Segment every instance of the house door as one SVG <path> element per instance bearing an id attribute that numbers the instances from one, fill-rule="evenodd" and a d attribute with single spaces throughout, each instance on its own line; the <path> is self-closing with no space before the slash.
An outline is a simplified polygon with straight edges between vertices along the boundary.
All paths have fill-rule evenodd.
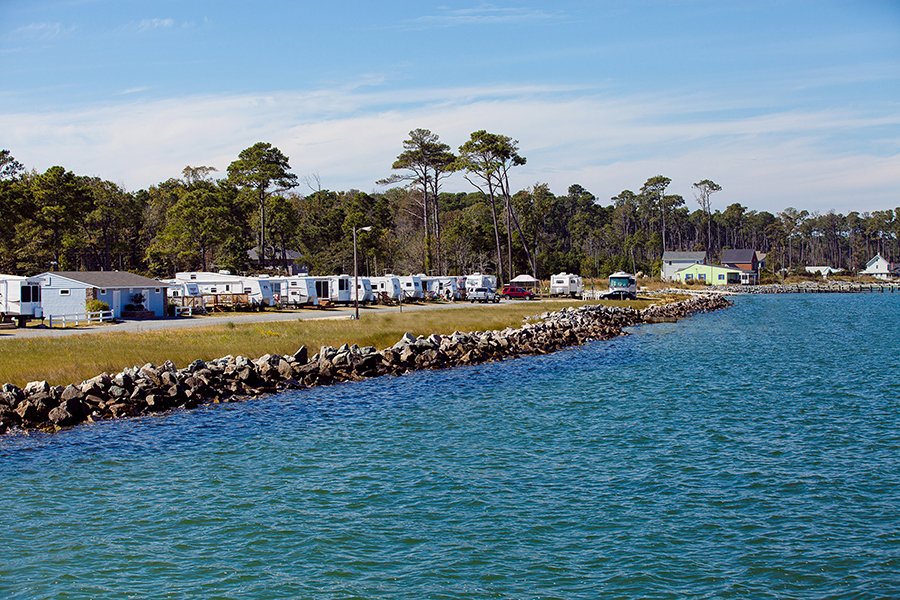
<path id="1" fill-rule="evenodd" d="M 113 318 L 120 318 L 121 302 L 120 298 L 121 296 L 121 290 L 112 290 L 112 304 L 110 308 L 113 313 Z"/>

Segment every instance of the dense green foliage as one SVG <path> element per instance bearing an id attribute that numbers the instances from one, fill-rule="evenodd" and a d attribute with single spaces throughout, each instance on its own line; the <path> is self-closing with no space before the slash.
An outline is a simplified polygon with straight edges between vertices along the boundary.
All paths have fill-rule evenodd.
<path id="1" fill-rule="evenodd" d="M 775 214 L 732 203 L 724 211 L 712 210 L 710 194 L 728 192 L 707 178 L 694 185 L 698 208 L 692 211 L 681 196 L 664 193 L 672 180 L 661 175 L 649 177 L 636 193 L 626 189 L 604 202 L 576 183 L 558 197 L 543 183 L 513 193 L 509 188 L 508 170 L 526 162 L 512 137 L 476 131 L 455 156 L 430 130 L 413 130 L 392 168 L 401 173 L 381 181 L 386 190 L 375 194 L 317 189 L 306 196 L 294 190 L 298 180 L 290 171 L 289 159 L 270 144 L 260 143 L 241 152 L 223 179 L 214 179 L 212 167 L 186 167 L 181 176 L 133 193 L 96 177 L 78 176 L 58 165 L 42 173 L 26 170 L 7 149 L 0 152 L 0 273 L 33 274 L 49 270 L 126 270 L 164 277 L 185 270 L 229 269 L 233 272 L 284 269 L 295 252 L 312 274 L 348 273 L 352 268 L 352 228 L 372 226 L 372 230 L 358 232 L 361 274 L 428 272 L 455 274 L 473 272 L 498 273 L 503 281 L 521 272 L 546 278 L 560 270 L 601 277 L 619 269 L 657 273 L 663 250 L 709 250 L 714 260 L 726 248 L 753 248 L 769 254 L 769 268 L 824 265 L 858 271 L 877 251 L 890 260 L 900 259 L 900 210 L 820 214 L 789 208 Z M 472 185 L 471 191 L 441 192 L 441 181 L 456 170 Z M 247 253 L 262 242 L 267 250 L 254 266 Z"/>

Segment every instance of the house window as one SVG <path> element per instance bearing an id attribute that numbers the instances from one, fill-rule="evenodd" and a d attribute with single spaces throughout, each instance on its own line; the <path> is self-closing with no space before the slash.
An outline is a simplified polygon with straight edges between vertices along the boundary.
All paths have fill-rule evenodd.
<path id="1" fill-rule="evenodd" d="M 685 274 L 685 280 L 693 280 L 693 274 Z"/>
<path id="2" fill-rule="evenodd" d="M 706 275 L 704 274 L 699 274 L 698 277 L 699 280 L 705 281 L 706 279 Z"/>
<path id="3" fill-rule="evenodd" d="M 68 289 L 60 289 L 59 292 L 60 296 L 69 296 L 70 294 L 70 290 Z"/>
<path id="4" fill-rule="evenodd" d="M 725 275 L 723 274 L 719 274 L 718 277 L 719 280 L 723 280 L 725 279 Z"/>
<path id="5" fill-rule="evenodd" d="M 161 288 L 156 288 L 155 291 L 155 293 L 159 294 L 161 290 L 159 289 Z"/>

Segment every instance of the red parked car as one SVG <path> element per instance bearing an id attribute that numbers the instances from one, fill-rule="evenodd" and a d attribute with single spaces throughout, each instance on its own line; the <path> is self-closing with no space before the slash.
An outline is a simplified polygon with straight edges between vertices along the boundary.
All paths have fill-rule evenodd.
<path id="1" fill-rule="evenodd" d="M 533 299 L 535 298 L 535 294 L 532 292 L 519 287 L 505 286 L 502 291 L 501 295 L 508 299 L 514 298 Z"/>

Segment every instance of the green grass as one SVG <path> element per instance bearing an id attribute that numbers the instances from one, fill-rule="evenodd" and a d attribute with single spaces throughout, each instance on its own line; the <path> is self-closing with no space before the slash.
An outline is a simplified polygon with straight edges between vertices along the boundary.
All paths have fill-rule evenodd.
<path id="1" fill-rule="evenodd" d="M 520 302 L 500 305 L 474 306 L 444 310 L 380 313 L 367 309 L 359 321 L 314 319 L 250 324 L 235 324 L 224 319 L 215 319 L 210 326 L 136 333 L 116 332 L 74 335 L 69 337 L 0 340 L 0 381 L 22 386 L 31 381 L 47 380 L 52 386 L 78 383 L 104 372 L 116 373 L 127 367 L 149 363 L 159 365 L 170 359 L 180 369 L 196 359 L 210 360 L 228 355 L 241 355 L 254 358 L 268 353 L 291 354 L 305 344 L 313 355 L 323 345 L 339 346 L 344 343 L 381 348 L 392 346 L 406 331 L 413 335 L 499 329 L 521 326 L 522 318 L 585 303 L 580 301 L 549 301 L 545 302 Z M 603 304 L 642 307 L 650 302 L 612 302 Z"/>

